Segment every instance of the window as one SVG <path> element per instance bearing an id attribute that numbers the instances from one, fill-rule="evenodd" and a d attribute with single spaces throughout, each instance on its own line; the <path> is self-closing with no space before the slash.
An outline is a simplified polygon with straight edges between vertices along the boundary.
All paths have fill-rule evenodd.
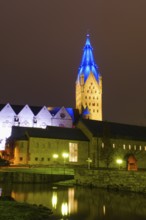
<path id="1" fill-rule="evenodd" d="M 14 122 L 19 122 L 19 120 L 18 116 L 14 116 Z"/>
<path id="2" fill-rule="evenodd" d="M 104 143 L 102 141 L 102 148 L 104 148 Z"/>
<path id="3" fill-rule="evenodd" d="M 142 148 L 143 147 L 139 146 L 139 150 L 142 150 Z"/>
<path id="4" fill-rule="evenodd" d="M 41 161 L 44 161 L 44 157 L 43 158 L 42 156 Z"/>
<path id="5" fill-rule="evenodd" d="M 77 162 L 78 160 L 78 144 L 76 143 L 69 143 L 69 161 L 72 162 Z"/>
<path id="6" fill-rule="evenodd" d="M 35 161 L 38 161 L 38 157 L 35 157 Z"/>
<path id="7" fill-rule="evenodd" d="M 33 119 L 33 123 L 37 123 L 37 119 L 34 115 Z"/>
<path id="8" fill-rule="evenodd" d="M 115 144 L 113 142 L 113 148 L 115 148 Z"/>
<path id="9" fill-rule="evenodd" d="M 24 160 L 23 159 L 23 157 L 20 157 L 20 161 Z"/>
<path id="10" fill-rule="evenodd" d="M 123 146 L 124 151 L 126 148 L 125 143 Z"/>
<path id="11" fill-rule="evenodd" d="M 129 150 L 131 150 L 131 145 L 129 145 Z"/>

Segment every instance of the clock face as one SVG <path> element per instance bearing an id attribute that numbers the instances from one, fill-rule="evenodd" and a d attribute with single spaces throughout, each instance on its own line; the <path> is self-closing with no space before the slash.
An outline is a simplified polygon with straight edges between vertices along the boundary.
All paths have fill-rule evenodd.
<path id="1" fill-rule="evenodd" d="M 60 117 L 63 118 L 65 118 L 65 114 L 64 113 L 60 113 Z"/>

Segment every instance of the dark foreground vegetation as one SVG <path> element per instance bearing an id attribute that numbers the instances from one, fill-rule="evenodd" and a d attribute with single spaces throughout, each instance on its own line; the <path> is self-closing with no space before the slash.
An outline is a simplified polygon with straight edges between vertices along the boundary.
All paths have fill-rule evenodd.
<path id="1" fill-rule="evenodd" d="M 16 202 L 13 198 L 5 196 L 1 196 L 3 197 L 0 197 L 0 220 L 47 220 L 52 219 L 51 217 L 52 213 L 51 209 L 48 208 L 41 205 L 37 206 L 38 205 L 32 205 L 25 203 Z"/>

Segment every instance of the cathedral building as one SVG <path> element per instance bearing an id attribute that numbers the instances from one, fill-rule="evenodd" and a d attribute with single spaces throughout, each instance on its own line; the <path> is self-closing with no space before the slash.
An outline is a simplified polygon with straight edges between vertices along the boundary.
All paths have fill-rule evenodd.
<path id="1" fill-rule="evenodd" d="M 87 34 L 80 67 L 78 72 L 75 86 L 76 92 L 75 101 L 76 99 L 76 108 L 67 108 L 63 107 L 55 108 L 44 107 L 20 106 L 16 106 L 8 104 L 1 106 L 0 117 L 0 140 L 4 147 L 6 142 L 5 158 L 9 159 L 16 165 L 59 165 L 63 165 L 65 160 L 68 165 L 98 168 L 121 168 L 136 171 L 139 169 L 146 169 L 146 127 L 122 124 L 103 121 L 102 116 L 102 78 L 99 72 L 98 67 L 95 62 L 89 35 Z M 64 154 L 67 158 L 62 158 Z"/>
<path id="2" fill-rule="evenodd" d="M 93 49 L 91 45 L 89 35 L 87 35 L 86 42 L 84 47 L 82 59 L 80 67 L 78 73 L 76 83 L 76 109 L 78 109 L 80 114 L 85 118 L 93 120 L 102 120 L 102 78 L 99 72 L 98 67 L 95 62 L 93 54 Z"/>

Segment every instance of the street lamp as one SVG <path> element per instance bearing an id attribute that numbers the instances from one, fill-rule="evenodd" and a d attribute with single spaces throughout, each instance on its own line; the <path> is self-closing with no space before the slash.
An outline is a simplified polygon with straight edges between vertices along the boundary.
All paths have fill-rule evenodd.
<path id="1" fill-rule="evenodd" d="M 123 160 L 122 159 L 117 159 L 116 161 L 119 166 L 119 170 L 121 165 L 123 162 Z"/>
<path id="2" fill-rule="evenodd" d="M 88 169 L 90 169 L 90 168 L 92 161 L 89 157 L 86 161 L 87 161 L 88 165 Z"/>
<path id="3" fill-rule="evenodd" d="M 64 175 L 65 173 L 65 166 L 66 160 L 69 156 L 69 154 L 65 152 L 62 154 L 62 156 L 64 160 Z"/>

